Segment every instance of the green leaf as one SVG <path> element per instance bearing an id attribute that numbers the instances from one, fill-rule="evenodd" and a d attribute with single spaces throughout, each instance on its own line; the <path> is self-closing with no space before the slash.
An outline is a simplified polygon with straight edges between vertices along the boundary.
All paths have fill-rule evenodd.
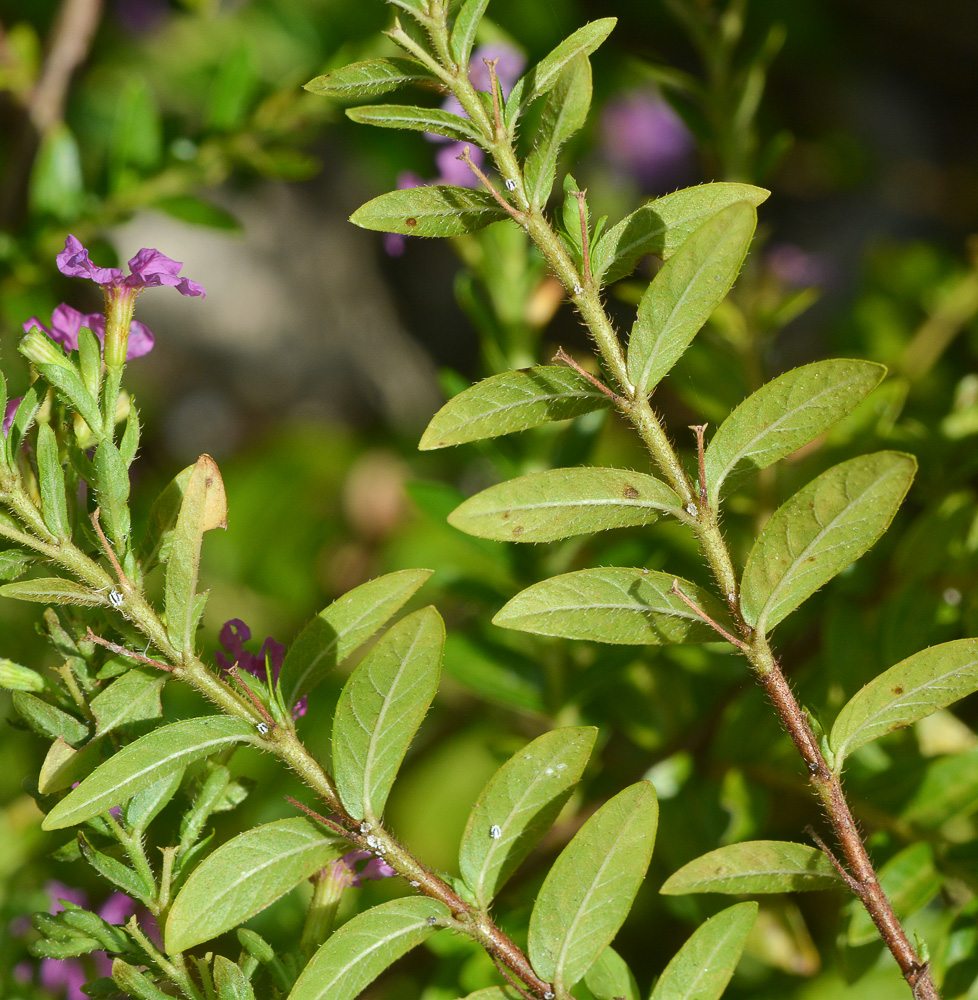
<path id="1" fill-rule="evenodd" d="M 211 457 L 203 454 L 198 460 L 189 478 L 173 532 L 165 580 L 165 601 L 167 632 L 177 649 L 189 656 L 193 654 L 196 627 L 199 619 L 196 589 L 203 532 L 216 528 L 226 528 L 227 508 L 225 491 L 218 467 Z"/>
<path id="2" fill-rule="evenodd" d="M 759 905 L 755 902 L 743 902 L 721 911 L 696 930 L 669 963 L 652 992 L 649 1000 L 719 1000 L 734 972 L 756 919 Z"/>
<path id="3" fill-rule="evenodd" d="M 102 760 L 103 747 L 100 740 L 93 740 L 86 743 L 80 750 L 76 750 L 67 743 L 63 736 L 58 736 L 48 749 L 38 775 L 38 790 L 45 795 L 60 791 L 78 782 L 93 770 Z M 75 742 L 82 742 L 83 737 Z"/>
<path id="4" fill-rule="evenodd" d="M 221 58 L 213 63 L 218 68 L 206 97 L 206 125 L 211 130 L 230 132 L 240 129 L 245 123 L 253 97 L 260 83 L 258 60 L 252 44 L 247 40 L 234 47 L 233 51 L 223 53 Z"/>
<path id="5" fill-rule="evenodd" d="M 193 761 L 241 742 L 255 742 L 257 738 L 253 728 L 243 720 L 227 717 L 201 717 L 171 724 L 155 730 L 126 746 L 98 768 L 54 807 L 42 822 L 42 829 L 49 830 L 65 828 L 102 814 L 153 784 L 170 771 L 183 767 Z"/>
<path id="6" fill-rule="evenodd" d="M 154 172 L 159 166 L 162 155 L 163 132 L 159 109 L 155 96 L 146 81 L 134 75 L 126 81 L 119 93 L 112 133 L 109 143 L 107 162 L 110 187 L 113 191 L 124 189 L 136 182 L 141 174 Z"/>
<path id="7" fill-rule="evenodd" d="M 52 577 L 13 582 L 0 586 L 0 596 L 16 599 L 51 604 L 59 604 L 83 606 L 99 606 L 109 604 L 99 594 L 79 584 L 63 578 Z"/>
<path id="8" fill-rule="evenodd" d="M 639 394 L 649 393 L 683 354 L 693 338 L 725 296 L 738 276 L 756 227 L 756 210 L 749 202 L 738 202 L 720 211 L 701 225 L 663 266 L 641 299 L 636 320 L 629 339 L 627 354 L 627 374 Z"/>
<path id="9" fill-rule="evenodd" d="M 640 1000 L 640 993 L 635 979 L 628 966 L 618 953 L 609 946 L 601 954 L 585 975 L 585 985 L 596 1000 Z"/>
<path id="10" fill-rule="evenodd" d="M 522 995 L 509 986 L 495 986 L 482 989 L 467 995 L 463 1000 L 520 1000 Z M 525 1000 L 525 996 L 521 998 Z"/>
<path id="11" fill-rule="evenodd" d="M 601 284 L 610 284 L 632 273 L 642 257 L 650 254 L 666 260 L 708 219 L 736 202 L 745 201 L 756 207 L 768 198 L 770 191 L 751 185 L 727 182 L 706 184 L 680 190 L 655 200 L 637 210 L 610 229 L 599 239 L 592 252 L 592 269 L 595 280 Z"/>
<path id="12" fill-rule="evenodd" d="M 355 122 L 387 128 L 404 129 L 435 133 L 456 141 L 478 143 L 482 140 L 482 135 L 469 119 L 435 108 L 429 108 L 406 105 L 368 105 L 360 107 L 347 109 L 346 115 Z"/>
<path id="13" fill-rule="evenodd" d="M 541 887 L 530 918 L 528 946 L 530 960 L 538 976 L 554 984 L 557 993 L 561 993 L 579 980 L 607 947 L 625 919 L 646 872 L 653 851 L 659 808 L 651 782 L 639 782 L 623 790 L 594 813 L 561 853 Z"/>
<path id="14" fill-rule="evenodd" d="M 675 513 L 682 510 L 682 500 L 665 484 L 651 476 L 617 469 L 589 468 L 568 468 L 533 473 L 489 488 L 470 498 L 452 512 L 448 519 L 453 526 L 472 535 L 501 541 L 544 542 L 602 530 L 653 523 L 663 513 Z"/>
<path id="15" fill-rule="evenodd" d="M 332 739 L 335 782 L 343 804 L 355 819 L 365 818 L 375 823 L 383 813 L 384 804 L 406 752 L 437 691 L 445 635 L 443 622 L 435 609 L 430 607 L 407 616 L 390 629 L 352 673 L 343 689 L 336 707 Z"/>
<path id="16" fill-rule="evenodd" d="M 353 1000 L 375 979 L 395 961 L 429 937 L 451 916 L 447 906 L 435 900 L 415 897 L 396 899 L 360 913 L 337 930 L 317 952 L 306 967 L 289 995 L 287 1000 Z"/>
<path id="17" fill-rule="evenodd" d="M 38 482 L 41 500 L 41 509 L 45 524 L 54 535 L 61 539 L 68 539 L 71 533 L 66 500 L 64 471 L 61 462 L 56 434 L 48 424 L 41 424 L 38 428 L 36 453 L 38 468 Z"/>
<path id="18" fill-rule="evenodd" d="M 749 841 L 723 847 L 703 855 L 684 866 L 667 879 L 660 891 L 667 895 L 707 892 L 730 894 L 749 893 L 753 894 L 824 889 L 842 887 L 844 883 L 826 855 L 816 848 L 801 844 L 775 841 Z"/>
<path id="19" fill-rule="evenodd" d="M 78 353 L 79 369 L 83 383 L 93 400 L 97 400 L 101 383 L 101 369 L 102 365 L 101 346 L 97 338 L 87 326 L 81 326 L 78 332 Z"/>
<path id="20" fill-rule="evenodd" d="M 35 557 L 32 553 L 17 549 L 5 549 L 0 552 L 0 581 L 9 581 L 14 580 L 25 572 L 33 562 Z"/>
<path id="21" fill-rule="evenodd" d="M 418 446 L 420 450 L 430 450 L 523 430 L 552 421 L 570 418 L 609 406 L 609 397 L 570 367 L 543 366 L 512 371 L 491 377 L 454 396 L 433 417 Z"/>
<path id="22" fill-rule="evenodd" d="M 3 442 L 5 448 L 8 466 L 13 465 L 16 455 L 27 432 L 33 424 L 41 403 L 37 388 L 32 386 L 24 395 L 15 412 L 10 429 Z"/>
<path id="23" fill-rule="evenodd" d="M 166 678 L 159 672 L 136 666 L 114 681 L 91 700 L 91 709 L 96 721 L 96 735 L 103 735 L 120 726 L 161 717 L 162 713 L 160 693 Z"/>
<path id="24" fill-rule="evenodd" d="M 107 880 L 112 883 L 128 895 L 146 905 L 150 904 L 156 896 L 155 886 L 143 876 L 118 860 L 96 850 L 83 834 L 79 833 L 78 841 L 81 854 L 89 864 Z"/>
<path id="25" fill-rule="evenodd" d="M 550 731 L 537 738 L 506 762 L 491 778 L 472 809 L 461 841 L 459 857 L 460 872 L 480 907 L 487 909 L 498 891 L 556 819 L 582 774 L 593 746 L 597 730 L 591 727 L 571 727 Z"/>
<path id="26" fill-rule="evenodd" d="M 286 653 L 280 676 L 280 688 L 285 694 L 286 703 L 291 706 L 303 695 L 314 689 L 329 672 L 362 644 L 400 609 L 429 578 L 432 571 L 423 569 L 408 569 L 388 574 L 358 586 L 337 599 L 306 625 Z"/>
<path id="27" fill-rule="evenodd" d="M 433 81 L 431 74 L 419 63 L 413 60 L 400 58 L 380 58 L 353 63 L 317 77 L 305 84 L 304 89 L 321 96 L 338 100 L 351 100 L 384 94 L 413 83 L 429 83 Z"/>
<path id="28" fill-rule="evenodd" d="M 566 65 L 547 97 L 533 148 L 526 161 L 524 171 L 528 198 L 532 207 L 542 208 L 548 200 L 555 179 L 558 156 L 564 143 L 584 125 L 589 111 L 592 91 L 591 68 L 586 55 L 578 54 Z"/>
<path id="29" fill-rule="evenodd" d="M 480 229 L 507 216 L 506 212 L 489 192 L 445 185 L 433 185 L 393 191 L 379 196 L 359 208 L 349 219 L 352 223 L 368 230 L 426 237 L 440 237 L 457 236 Z"/>
<path id="30" fill-rule="evenodd" d="M 186 769 L 181 767 L 170 772 L 157 781 L 143 789 L 130 799 L 125 808 L 125 817 L 127 825 L 133 830 L 142 832 L 172 799 L 181 785 Z"/>
<path id="31" fill-rule="evenodd" d="M 214 959 L 214 983 L 217 995 L 216 1000 L 256 1000 L 251 984 L 240 967 L 222 955 L 217 955 Z"/>
<path id="32" fill-rule="evenodd" d="M 78 719 L 35 695 L 24 691 L 12 691 L 11 698 L 15 709 L 34 732 L 51 739 L 62 737 L 69 744 L 78 743 L 88 738 L 89 727 Z"/>
<path id="33" fill-rule="evenodd" d="M 746 623 L 764 635 L 825 583 L 866 552 L 886 530 L 911 484 L 917 461 L 910 455 L 889 450 L 858 457 L 830 468 L 785 502 L 768 521 L 749 554 L 742 582 L 741 607 Z"/>
<path id="34" fill-rule="evenodd" d="M 456 17 L 452 29 L 450 41 L 450 52 L 456 66 L 464 72 L 467 68 L 480 23 L 490 0 L 465 0 Z"/>
<path id="35" fill-rule="evenodd" d="M 124 546 L 130 534 L 131 524 L 128 504 L 130 489 L 128 467 L 119 450 L 110 438 L 105 438 L 97 446 L 93 461 L 96 491 L 99 504 L 101 522 L 107 536 L 117 547 Z"/>
<path id="36" fill-rule="evenodd" d="M 510 600 L 494 617 L 493 623 L 502 627 L 548 635 L 620 644 L 653 645 L 718 640 L 717 634 L 677 596 L 669 593 L 677 578 L 670 574 L 638 568 L 601 567 L 562 574 L 529 587 Z M 680 578 L 678 583 L 683 592 L 716 620 L 725 618 L 725 613 L 712 594 Z"/>
<path id="37" fill-rule="evenodd" d="M 919 651 L 880 674 L 859 690 L 841 710 L 832 728 L 829 743 L 835 759 L 835 769 L 840 770 L 844 759 L 856 749 L 888 733 L 913 723 L 978 690 L 978 639 L 970 638 L 948 642 Z"/>
<path id="38" fill-rule="evenodd" d="M 527 85 L 520 106 L 520 112 L 530 105 L 534 100 L 550 91 L 556 84 L 561 74 L 570 62 L 578 55 L 589 55 L 595 51 L 609 35 L 617 22 L 617 18 L 607 17 L 586 24 L 560 43 L 525 75 Z"/>
<path id="39" fill-rule="evenodd" d="M 166 922 L 165 939 L 168 954 L 185 951 L 230 930 L 264 909 L 304 880 L 342 855 L 349 845 L 301 816 L 263 824 L 231 839 L 205 858 L 192 872 L 174 901 Z"/>
<path id="40" fill-rule="evenodd" d="M 62 222 L 69 222 L 78 216 L 84 204 L 85 192 L 79 147 L 70 129 L 62 121 L 58 121 L 49 127 L 42 139 L 31 168 L 28 204 L 32 215 L 51 216 Z"/>
<path id="41" fill-rule="evenodd" d="M 189 466 L 180 472 L 158 496 L 151 507 L 146 531 L 140 547 L 141 554 L 140 560 L 146 573 L 160 561 L 165 561 L 168 557 L 172 533 L 177 521 L 185 492 L 195 467 Z"/>
<path id="42" fill-rule="evenodd" d="M 723 422 L 710 442 L 705 455 L 706 482 L 709 497 L 715 506 L 719 501 L 723 485 L 734 471 L 739 472 L 738 479 L 764 468 L 813 440 L 849 412 L 879 384 L 886 372 L 885 366 L 868 361 L 829 359 L 794 369 L 769 382 L 742 402 Z"/>
<path id="43" fill-rule="evenodd" d="M 887 861 L 878 871 L 879 882 L 898 917 L 903 920 L 911 916 L 923 907 L 940 891 L 944 880 L 934 863 L 934 848 L 930 843 L 918 842 L 905 848 Z M 850 947 L 857 947 L 877 940 L 879 933 L 865 908 L 856 901 L 847 932 L 847 942 Z"/>
<path id="44" fill-rule="evenodd" d="M 62 358 L 57 363 L 33 360 L 35 367 L 47 382 L 58 390 L 62 396 L 83 418 L 97 436 L 102 432 L 102 420 L 96 400 L 82 381 L 77 371 L 67 358 Z"/>
<path id="45" fill-rule="evenodd" d="M 126 419 L 126 426 L 119 447 L 120 454 L 126 467 L 131 466 L 138 452 L 140 437 L 140 427 L 138 413 L 134 400 L 130 399 L 130 404 Z"/>

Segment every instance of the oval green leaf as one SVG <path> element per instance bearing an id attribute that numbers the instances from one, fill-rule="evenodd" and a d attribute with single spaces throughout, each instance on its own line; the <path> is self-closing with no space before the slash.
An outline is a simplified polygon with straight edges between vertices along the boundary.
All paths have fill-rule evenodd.
<path id="1" fill-rule="evenodd" d="M 255 996 L 250 982 L 238 965 L 221 955 L 216 955 L 214 961 L 214 984 L 217 995 L 216 1000 L 255 1000 Z"/>
<path id="2" fill-rule="evenodd" d="M 479 25 L 490 0 L 465 0 L 458 12 L 451 31 L 450 46 L 451 55 L 458 67 L 463 68 L 468 66 Z"/>
<path id="3" fill-rule="evenodd" d="M 564 143 L 584 125 L 590 106 L 592 90 L 591 67 L 586 55 L 579 54 L 572 59 L 561 73 L 554 87 L 547 96 L 533 148 L 526 160 L 524 171 L 527 194 L 531 206 L 538 208 L 545 206 L 553 186 L 559 153 Z"/>
<path id="4" fill-rule="evenodd" d="M 734 972 L 757 916 L 758 906 L 757 902 L 744 902 L 725 909 L 711 918 L 695 931 L 669 963 L 652 992 L 649 1000 L 719 1000 Z"/>
<path id="5" fill-rule="evenodd" d="M 420 450 L 429 450 L 497 436 L 534 427 L 551 421 L 571 418 L 610 405 L 610 399 L 594 385 L 569 367 L 541 366 L 533 368 L 512 371 L 488 378 L 453 397 L 433 417 L 418 446 Z"/>
<path id="6" fill-rule="evenodd" d="M 205 858 L 192 872 L 174 901 L 164 927 L 167 954 L 182 952 L 232 929 L 262 910 L 304 880 L 342 855 L 349 845 L 301 816 L 262 825 L 234 837 Z"/>
<path id="7" fill-rule="evenodd" d="M 652 255 L 666 261 L 705 221 L 736 202 L 745 201 L 756 207 L 769 197 L 770 191 L 752 185 L 729 182 L 704 184 L 680 190 L 657 199 L 640 208 L 607 231 L 598 241 L 592 252 L 592 270 L 596 281 L 603 285 L 612 283 L 630 274 L 643 256 Z"/>
<path id="8" fill-rule="evenodd" d="M 736 202 L 705 221 L 659 271 L 640 301 L 637 318 L 630 335 L 627 353 L 627 374 L 639 394 L 649 393 L 682 355 L 695 336 L 730 289 L 738 276 L 756 227 L 756 209 L 748 202 Z"/>
<path id="9" fill-rule="evenodd" d="M 602 567 L 562 574 L 529 587 L 508 602 L 493 619 L 493 623 L 503 627 L 539 634 L 620 644 L 653 645 L 717 640 L 717 634 L 677 596 L 669 593 L 677 578 L 669 574 L 637 568 Z M 710 593 L 681 578 L 678 583 L 683 592 L 716 620 L 726 619 L 724 610 Z"/>
<path id="10" fill-rule="evenodd" d="M 640 1000 L 640 993 L 634 977 L 627 964 L 613 948 L 607 947 L 586 973 L 584 983 L 596 1000 Z"/>
<path id="11" fill-rule="evenodd" d="M 835 759 L 835 768 L 840 769 L 846 756 L 867 743 L 897 729 L 911 724 L 978 690 L 978 639 L 968 638 L 949 642 L 920 651 L 883 672 L 858 691 L 841 710 L 832 728 L 829 743 Z"/>
<path id="12" fill-rule="evenodd" d="M 650 782 L 640 782 L 624 789 L 591 816 L 561 853 L 542 885 L 531 915 L 528 942 L 529 957 L 538 976 L 553 983 L 558 993 L 572 987 L 588 970 L 612 940 L 627 915 L 650 862 L 656 834 L 658 807 L 654 789 Z"/>
<path id="13" fill-rule="evenodd" d="M 98 606 L 109 604 L 101 595 L 73 581 L 62 578 L 39 578 L 9 583 L 0 586 L 0 596 L 27 601 L 51 604 L 62 604 L 84 606 Z"/>
<path id="14" fill-rule="evenodd" d="M 91 700 L 91 709 L 96 721 L 96 734 L 100 736 L 118 727 L 135 722 L 158 718 L 162 715 L 160 693 L 165 681 L 165 674 L 142 667 L 135 667 L 115 680 Z"/>
<path id="15" fill-rule="evenodd" d="M 566 66 L 578 55 L 589 55 L 595 51 L 608 36 L 617 23 L 617 18 L 607 17 L 588 23 L 574 32 L 560 43 L 525 75 L 524 80 L 519 81 L 517 86 L 521 85 L 524 92 L 520 106 L 520 113 L 536 99 L 552 89 Z"/>
<path id="16" fill-rule="evenodd" d="M 580 778 L 592 750 L 597 730 L 591 727 L 571 727 L 551 731 L 537 738 L 506 762 L 490 779 L 471 812 L 461 841 L 459 858 L 460 872 L 481 907 L 487 908 L 498 891 L 553 823 Z"/>
<path id="17" fill-rule="evenodd" d="M 446 237 L 460 235 L 480 229 L 507 216 L 506 212 L 489 192 L 445 185 L 434 185 L 394 191 L 378 196 L 359 208 L 349 219 L 356 225 L 369 230 L 426 237 Z"/>
<path id="18" fill-rule="evenodd" d="M 369 105 L 361 107 L 348 109 L 345 114 L 355 122 L 389 128 L 407 129 L 438 134 L 456 141 L 478 143 L 481 139 L 480 133 L 469 120 L 437 108 L 428 108 L 405 105 Z"/>
<path id="19" fill-rule="evenodd" d="M 660 891 L 668 896 L 699 892 L 711 892 L 727 894 L 754 893 L 774 893 L 835 888 L 845 885 L 824 852 L 808 845 L 775 841 L 749 841 L 719 848 L 692 861 L 676 872 L 665 882 Z"/>
<path id="20" fill-rule="evenodd" d="M 444 625 L 435 608 L 428 607 L 407 616 L 390 629 L 352 673 L 341 693 L 336 709 L 332 736 L 334 776 L 340 798 L 353 817 L 378 821 L 402 760 L 437 691 L 445 634 Z"/>
<path id="21" fill-rule="evenodd" d="M 379 95 L 395 90 L 407 84 L 432 82 L 432 76 L 421 64 L 412 60 L 400 58 L 380 58 L 353 63 L 317 77 L 305 84 L 303 88 L 317 95 L 338 100 L 350 100 Z"/>
<path id="22" fill-rule="evenodd" d="M 746 623 L 764 635 L 824 584 L 867 551 L 888 527 L 908 490 L 916 469 L 916 460 L 910 455 L 889 450 L 855 458 L 830 468 L 785 502 L 768 521 L 749 554 L 743 577 L 741 607 Z"/>
<path id="23" fill-rule="evenodd" d="M 141 790 L 155 783 L 166 773 L 239 742 L 255 742 L 257 738 L 252 726 L 240 719 L 216 716 L 186 720 L 162 727 L 129 744 L 100 766 L 53 808 L 44 819 L 41 827 L 46 830 L 60 829 L 80 823 L 121 804 Z"/>
<path id="24" fill-rule="evenodd" d="M 470 498 L 452 512 L 448 519 L 450 524 L 472 535 L 501 541 L 544 542 L 602 530 L 653 523 L 663 513 L 681 512 L 682 503 L 677 494 L 665 484 L 651 476 L 611 468 L 567 468 L 533 473 L 492 487 Z"/>
<path id="25" fill-rule="evenodd" d="M 397 899 L 372 908 L 356 916 L 337 930 L 315 954 L 296 983 L 287 1000 L 352 1000 L 395 961 L 437 931 L 438 925 L 452 916 L 447 906 L 435 900 L 414 897 Z"/>
<path id="26" fill-rule="evenodd" d="M 886 372 L 885 366 L 873 362 L 842 359 L 829 359 L 794 369 L 769 382 L 742 402 L 723 422 L 710 442 L 705 457 L 707 491 L 714 505 L 718 503 L 724 484 L 736 470 L 738 480 L 773 463 L 813 440 L 848 413 L 879 384 Z"/>
<path id="27" fill-rule="evenodd" d="M 433 571 L 422 569 L 409 569 L 388 574 L 360 585 L 337 599 L 305 626 L 286 653 L 280 676 L 280 688 L 285 694 L 287 704 L 292 705 L 303 695 L 314 689 L 325 676 L 363 643 L 399 610 L 428 579 Z"/>

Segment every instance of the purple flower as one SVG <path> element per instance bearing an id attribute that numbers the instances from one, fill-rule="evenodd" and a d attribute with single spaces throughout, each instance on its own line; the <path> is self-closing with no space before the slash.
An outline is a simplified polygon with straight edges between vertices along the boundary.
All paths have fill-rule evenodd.
<path id="1" fill-rule="evenodd" d="M 504 99 L 508 96 L 523 70 L 526 62 L 522 53 L 504 43 L 494 43 L 476 48 L 469 61 L 468 74 L 471 83 L 476 90 L 489 92 L 491 81 L 487 62 L 496 61 L 496 74 Z M 443 102 L 442 109 L 467 118 L 467 114 L 453 94 Z M 441 142 L 448 141 L 442 137 L 426 133 L 428 138 Z"/>
<path id="2" fill-rule="evenodd" d="M 257 654 L 245 649 L 244 644 L 250 640 L 252 635 L 250 628 L 242 620 L 233 619 L 226 622 L 222 627 L 219 634 L 219 640 L 224 649 L 215 651 L 215 660 L 223 669 L 230 670 L 234 665 L 262 680 L 267 680 L 270 667 L 272 683 L 277 682 L 284 659 L 285 646 L 268 636 Z M 293 719 L 297 719 L 305 715 L 307 708 L 307 699 L 304 695 L 292 708 Z"/>
<path id="3" fill-rule="evenodd" d="M 330 871 L 330 877 L 344 887 L 362 887 L 364 881 L 378 880 L 396 875 L 395 870 L 385 861 L 366 850 L 356 850 L 347 853 L 332 864 Z M 357 871 L 357 864 L 366 859 L 366 864 Z"/>
<path id="4" fill-rule="evenodd" d="M 481 166 L 485 156 L 481 149 L 460 141 L 447 146 L 441 147 L 435 154 L 435 161 L 439 174 L 434 183 L 476 188 L 481 183 L 466 163 L 458 158 L 467 146 L 472 160 L 476 165 Z"/>
<path id="5" fill-rule="evenodd" d="M 65 248 L 57 257 L 58 267 L 64 275 L 90 279 L 101 286 L 105 298 L 104 359 L 108 367 L 117 368 L 125 363 L 128 355 L 128 345 L 136 296 L 146 288 L 162 286 L 174 287 L 185 296 L 205 296 L 205 289 L 198 283 L 179 275 L 182 265 L 154 249 L 144 248 L 129 260 L 130 274 L 126 275 L 120 268 L 99 268 L 91 262 L 88 251 L 75 236 L 66 237 Z"/>
<path id="6" fill-rule="evenodd" d="M 81 327 L 88 327 L 104 346 L 106 318 L 101 313 L 83 314 L 69 305 L 62 303 L 53 310 L 50 329 L 34 317 L 23 324 L 24 331 L 28 332 L 36 326 L 64 348 L 66 352 L 78 350 L 78 334 Z M 154 334 L 140 321 L 131 320 L 127 351 L 127 360 L 143 356 L 151 351 L 155 342 Z"/>
<path id="7" fill-rule="evenodd" d="M 764 256 L 769 269 L 782 283 L 790 287 L 801 288 L 828 283 L 832 277 L 832 267 L 822 256 L 808 252 L 794 244 L 782 243 L 770 246 Z"/>
<path id="8" fill-rule="evenodd" d="M 188 278 L 179 276 L 182 264 L 151 248 L 144 248 L 128 261 L 131 274 L 125 275 L 121 269 L 96 267 L 91 261 L 88 252 L 76 237 L 70 235 L 66 238 L 65 249 L 56 257 L 59 270 L 67 276 L 87 278 L 106 288 L 119 289 L 124 288 L 137 294 L 145 288 L 163 286 L 176 287 L 180 293 L 186 296 L 205 296 L 206 292 L 200 284 Z"/>
<path id="9" fill-rule="evenodd" d="M 16 411 L 23 398 L 22 396 L 11 399 L 7 402 L 2 422 L 2 433 L 3 437 L 7 437 L 12 426 Z"/>
<path id="10" fill-rule="evenodd" d="M 653 90 L 636 91 L 609 102 L 603 110 L 600 122 L 604 157 L 614 166 L 640 183 L 646 191 L 660 193 L 687 181 L 692 171 L 695 143 L 690 131 L 669 105 Z"/>

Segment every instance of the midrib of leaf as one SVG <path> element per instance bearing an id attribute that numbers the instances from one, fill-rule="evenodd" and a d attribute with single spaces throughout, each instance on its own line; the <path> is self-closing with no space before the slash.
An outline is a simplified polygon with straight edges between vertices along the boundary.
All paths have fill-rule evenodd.
<path id="1" fill-rule="evenodd" d="M 415 919 L 411 924 L 403 926 L 380 937 L 376 937 L 373 944 L 364 947 L 351 959 L 344 965 L 337 968 L 329 985 L 334 985 L 359 965 L 363 963 L 368 956 L 379 949 L 385 944 L 403 936 L 413 930 L 427 926 L 427 916 L 423 919 Z M 349 937 L 365 936 L 363 931 L 359 929 L 350 933 Z M 398 916 L 395 914 L 385 914 L 385 917 Z"/>
<path id="2" fill-rule="evenodd" d="M 474 417 L 468 419 L 482 419 L 491 414 L 505 412 L 516 407 L 525 406 L 536 401 L 545 401 L 566 399 L 591 398 L 599 397 L 600 393 L 581 390 L 558 393 L 549 393 L 542 395 L 528 394 L 525 398 L 504 404 L 498 405 L 493 409 L 484 410 Z"/>
<path id="3" fill-rule="evenodd" d="M 684 996 L 690 996 L 694 995 L 696 989 L 708 974 L 716 969 L 711 969 L 711 965 L 717 954 L 723 947 L 733 932 L 733 928 L 729 927 L 722 937 L 717 943 L 706 958 L 702 965 L 698 967 L 695 975 L 684 987 L 685 991 Z"/>
<path id="4" fill-rule="evenodd" d="M 568 951 L 572 943 L 576 943 L 575 934 L 577 928 L 580 923 L 592 910 L 586 905 L 599 889 L 606 884 L 600 881 L 615 852 L 614 848 L 606 853 L 597 870 L 593 879 L 564 935 L 562 944 L 556 964 L 555 985 L 559 988 L 563 988 L 564 978 L 563 973 L 566 963 Z M 593 932 L 584 936 L 581 940 L 586 940 L 588 936 L 593 936 Z M 620 836 L 614 845 L 615 849 L 620 841 Z M 614 877 L 608 883 L 614 882 Z"/>
<path id="5" fill-rule="evenodd" d="M 375 606 L 370 606 L 354 621 L 349 624 L 346 628 L 336 634 L 317 656 L 313 658 L 307 667 L 292 684 L 292 692 L 299 691 L 309 675 L 320 662 L 337 648 L 341 640 L 358 626 L 373 611 Z"/>
<path id="6" fill-rule="evenodd" d="M 789 576 L 815 546 L 832 530 L 836 523 L 863 501 L 867 493 L 874 489 L 894 471 L 890 468 L 870 484 L 854 499 L 825 525 L 819 520 L 817 513 L 813 510 L 813 515 L 821 529 L 793 560 L 781 576 L 781 580 L 770 595 L 757 619 L 756 630 L 763 634 L 765 630 L 767 616 L 781 593 L 786 589 L 785 582 L 796 583 L 804 577 L 807 573 L 797 573 L 788 581 Z M 827 553 L 846 544 L 844 539 L 822 551 Z M 868 519 L 865 516 L 848 522 L 851 527 Z M 819 566 L 816 562 L 808 572 L 818 570 Z"/>
<path id="7" fill-rule="evenodd" d="M 368 736 L 368 745 L 366 758 L 364 764 L 364 799 L 363 806 L 364 812 L 372 811 L 369 792 L 367 786 L 373 787 L 372 771 L 374 764 L 374 756 L 380 733 L 385 733 L 384 721 L 392 703 L 390 694 L 395 691 L 415 648 L 420 640 L 423 631 L 423 624 L 417 630 L 401 660 L 390 689 L 386 694 L 378 688 L 371 673 L 369 682 L 383 701 L 373 730 L 368 730 L 360 720 L 359 713 L 354 710 L 358 723 Z M 397 697 L 405 697 L 421 678 L 419 678 L 407 689 Z"/>
<path id="8" fill-rule="evenodd" d="M 845 382 L 827 386 L 815 396 L 809 398 L 805 403 L 787 411 L 756 434 L 737 452 L 720 472 L 716 479 L 714 489 L 718 493 L 728 475 L 741 459 L 750 454 L 751 447 L 759 440 L 768 435 L 782 430 L 780 425 L 800 411 L 812 407 L 817 407 L 817 400 L 829 393 L 849 385 L 858 379 L 852 377 Z M 788 428 L 792 430 L 797 428 Z"/>
<path id="9" fill-rule="evenodd" d="M 487 509 L 486 513 L 490 513 L 503 510 L 511 510 L 518 511 L 556 508 L 613 506 L 620 507 L 653 508 L 663 510 L 672 510 L 666 503 L 643 499 L 621 499 L 613 498 L 585 499 L 567 501 L 551 500 L 532 503 L 525 503 L 506 505 L 501 505 L 495 508 Z"/>

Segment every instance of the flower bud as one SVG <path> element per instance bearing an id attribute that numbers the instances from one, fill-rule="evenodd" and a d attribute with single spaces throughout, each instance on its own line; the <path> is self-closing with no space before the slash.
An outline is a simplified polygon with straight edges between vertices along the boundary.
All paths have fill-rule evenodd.
<path id="1" fill-rule="evenodd" d="M 28 360 L 37 365 L 52 364 L 63 367 L 70 366 L 62 348 L 54 341 L 35 326 L 20 342 L 19 350 Z"/>
<path id="2" fill-rule="evenodd" d="M 20 665 L 8 659 L 0 658 L 0 687 L 9 690 L 15 690 L 35 692 L 42 692 L 45 688 L 45 680 L 37 673 L 31 669 Z"/>

